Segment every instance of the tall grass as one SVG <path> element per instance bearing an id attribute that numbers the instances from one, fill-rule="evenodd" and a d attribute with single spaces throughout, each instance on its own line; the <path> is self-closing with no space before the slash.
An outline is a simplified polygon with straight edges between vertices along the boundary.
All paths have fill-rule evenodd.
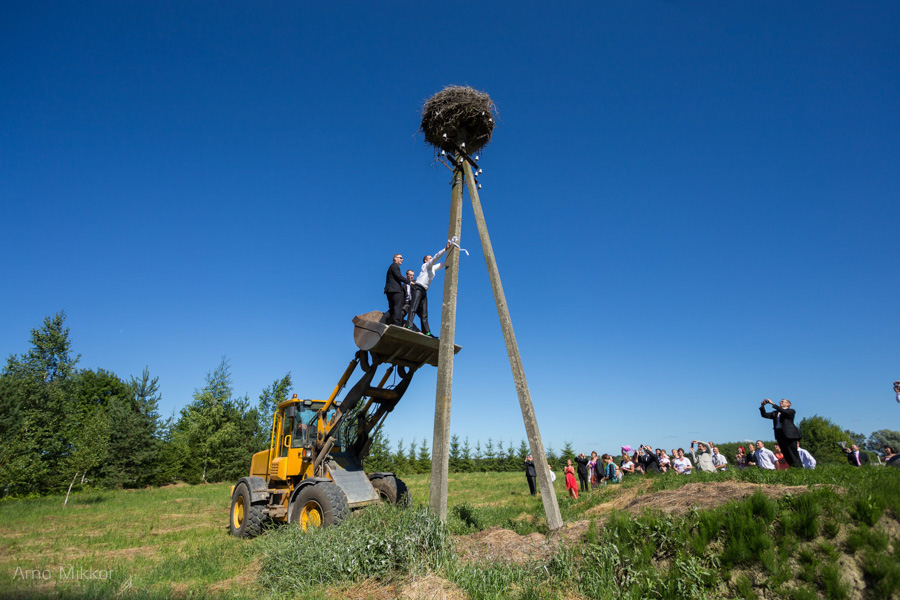
<path id="1" fill-rule="evenodd" d="M 870 598 L 900 596 L 900 545 L 888 535 L 883 522 L 900 514 L 900 470 L 837 465 L 811 471 L 764 472 L 757 470 L 710 475 L 637 477 L 569 499 L 559 480 L 555 489 L 565 521 L 592 520 L 583 541 L 526 564 L 461 563 L 453 554 L 451 538 L 499 525 L 523 534 L 548 531 L 541 498 L 530 496 L 524 474 L 451 474 L 448 521 L 443 526 L 427 512 L 428 476 L 405 477 L 415 502 L 412 510 L 369 509 L 356 513 L 340 527 L 304 534 L 292 527 L 278 527 L 254 540 L 240 540 L 228 535 L 229 484 L 188 486 L 131 491 L 78 493 L 64 509 L 61 496 L 0 501 L 0 576 L 8 576 L 0 586 L 0 597 L 121 598 L 219 597 L 248 598 L 333 598 L 363 579 L 389 585 L 429 571 L 455 583 L 469 598 L 677 598 L 730 597 L 841 598 L 850 594 L 839 565 L 850 558 L 862 568 Z M 616 512 L 590 513 L 597 506 L 625 495 L 642 494 L 695 482 L 720 481 L 797 485 L 812 490 L 773 500 L 760 494 L 710 510 L 694 510 L 678 516 L 649 512 L 639 516 Z M 115 571 L 106 581 L 50 582 L 10 580 L 9 575 L 19 566 L 30 568 L 74 566 Z"/>
<path id="2" fill-rule="evenodd" d="M 260 539 L 257 549 L 262 568 L 259 581 L 265 587 L 278 595 L 293 594 L 308 594 L 319 586 L 326 586 L 412 572 L 421 572 L 429 568 L 441 568 L 450 557 L 450 535 L 439 519 L 424 508 L 405 509 L 394 505 L 382 505 L 354 513 L 347 522 L 338 527 L 326 527 L 304 532 L 299 527 L 281 527 Z"/>

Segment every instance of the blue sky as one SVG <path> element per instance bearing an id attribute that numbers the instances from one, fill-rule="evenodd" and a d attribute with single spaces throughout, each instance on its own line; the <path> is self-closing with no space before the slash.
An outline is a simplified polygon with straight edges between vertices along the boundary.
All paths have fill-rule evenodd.
<path id="1" fill-rule="evenodd" d="M 481 154 L 482 199 L 545 444 L 611 451 L 623 444 L 685 445 L 694 437 L 727 441 L 771 435 L 756 409 L 763 397 L 792 399 L 800 417 L 820 414 L 860 433 L 900 426 L 890 382 L 900 378 L 900 235 L 900 70 L 900 6 L 895 2 L 644 2 L 546 3 L 304 3 L 180 2 L 126 3 L 5 3 L 0 10 L 0 282 L 0 354 L 25 352 L 30 328 L 64 308 L 82 367 L 102 367 L 126 378 L 147 367 L 160 378 L 165 415 L 185 405 L 223 355 L 230 359 L 236 393 L 256 398 L 263 387 L 290 370 L 300 397 L 327 397 L 354 352 L 351 317 L 384 306 L 383 275 L 396 251 L 412 266 L 446 241 L 451 176 L 417 132 L 422 101 L 448 84 L 466 84 L 488 92 L 499 107 L 493 141 Z M 463 437 L 519 442 L 525 434 L 469 202 L 464 208 L 458 319 L 451 430 Z M 435 369 L 423 369 L 385 427 L 392 440 L 432 437 Z M 442 275 L 429 300 L 436 330 Z"/>

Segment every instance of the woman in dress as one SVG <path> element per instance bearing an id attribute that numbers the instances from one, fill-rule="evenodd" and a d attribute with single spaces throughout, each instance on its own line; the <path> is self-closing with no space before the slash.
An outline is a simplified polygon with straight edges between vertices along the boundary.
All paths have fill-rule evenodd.
<path id="1" fill-rule="evenodd" d="M 774 447 L 774 452 L 777 460 L 776 467 L 777 470 L 785 470 L 789 468 L 789 465 L 784 457 L 780 447 L 777 443 Z"/>
<path id="2" fill-rule="evenodd" d="M 578 499 L 578 484 L 576 479 L 575 470 L 571 460 L 567 460 L 567 465 L 564 470 L 565 478 L 565 484 L 571 498 Z"/>
<path id="3" fill-rule="evenodd" d="M 596 451 L 592 451 L 590 460 L 588 463 L 588 467 L 590 478 L 591 488 L 594 489 L 599 486 L 599 477 L 597 476 L 597 472 L 598 456 Z"/>

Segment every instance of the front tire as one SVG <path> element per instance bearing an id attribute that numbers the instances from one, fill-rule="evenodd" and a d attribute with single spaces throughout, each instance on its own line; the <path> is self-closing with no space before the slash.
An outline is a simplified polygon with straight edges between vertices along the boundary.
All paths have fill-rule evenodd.
<path id="1" fill-rule="evenodd" d="M 395 476 L 391 475 L 390 476 L 380 477 L 372 480 L 371 483 L 376 490 L 383 501 L 405 507 L 411 506 L 411 498 L 406 484 L 400 479 Z"/>
<path id="2" fill-rule="evenodd" d="M 305 531 L 312 527 L 328 526 L 337 524 L 344 520 L 349 512 L 349 508 L 346 497 L 342 490 L 335 483 L 318 483 L 303 488 L 295 498 L 292 511 L 291 522 L 299 525 Z"/>
<path id="3" fill-rule="evenodd" d="M 261 533 L 265 516 L 261 508 L 252 504 L 250 491 L 246 484 L 242 483 L 237 486 L 233 495 L 230 516 L 230 531 L 233 535 L 243 538 L 255 537 Z"/>

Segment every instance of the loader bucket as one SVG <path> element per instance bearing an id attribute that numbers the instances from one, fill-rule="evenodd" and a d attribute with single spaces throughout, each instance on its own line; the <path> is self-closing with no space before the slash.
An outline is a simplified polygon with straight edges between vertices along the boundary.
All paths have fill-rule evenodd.
<path id="1" fill-rule="evenodd" d="M 384 362 L 408 367 L 417 368 L 423 364 L 437 366 L 439 347 L 439 340 L 401 327 L 381 323 L 384 315 L 381 311 L 373 311 L 353 318 L 354 327 L 354 340 L 358 348 L 380 356 Z M 462 348 L 455 344 L 454 353 L 458 353 Z"/>

